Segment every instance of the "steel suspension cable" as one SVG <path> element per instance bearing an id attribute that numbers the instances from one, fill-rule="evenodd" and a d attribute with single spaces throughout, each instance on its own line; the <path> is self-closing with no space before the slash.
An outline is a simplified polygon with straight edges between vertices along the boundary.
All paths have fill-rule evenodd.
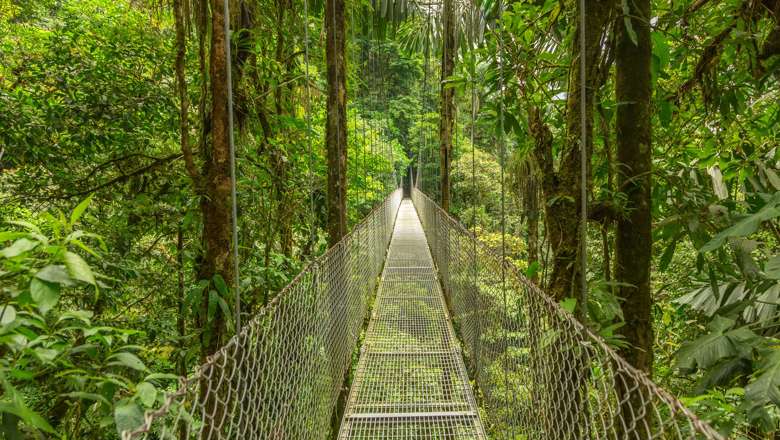
<path id="1" fill-rule="evenodd" d="M 226 58 L 226 68 L 228 128 L 229 148 L 230 158 L 229 162 L 231 185 L 231 200 L 232 219 L 231 223 L 233 247 L 234 271 L 234 284 L 235 306 L 234 315 L 236 333 L 239 333 L 241 328 L 241 321 L 240 317 L 241 309 L 238 239 L 237 211 L 236 166 L 233 124 L 233 98 L 232 75 L 231 34 L 230 30 L 229 7 L 229 0 L 223 0 L 223 10 L 224 18 L 223 23 L 225 36 Z"/>

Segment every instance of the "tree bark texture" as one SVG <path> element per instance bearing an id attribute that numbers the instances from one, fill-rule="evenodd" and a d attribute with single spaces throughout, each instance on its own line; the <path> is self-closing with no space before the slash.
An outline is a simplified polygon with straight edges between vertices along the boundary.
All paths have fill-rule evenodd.
<path id="1" fill-rule="evenodd" d="M 652 251 L 651 222 L 651 174 L 652 168 L 651 119 L 651 39 L 648 21 L 650 17 L 650 0 L 636 0 L 629 2 L 632 27 L 636 33 L 636 44 L 624 25 L 618 29 L 616 84 L 616 100 L 622 104 L 617 107 L 616 119 L 618 174 L 618 186 L 627 196 L 627 215 L 618 217 L 616 236 L 616 279 L 621 282 L 619 295 L 626 325 L 620 329 L 628 345 L 620 351 L 623 357 L 640 370 L 651 372 L 653 336 L 651 320 L 651 309 L 650 270 Z"/>
<path id="2" fill-rule="evenodd" d="M 199 278 L 211 280 L 218 273 L 227 283 L 233 279 L 233 266 L 231 250 L 231 184 L 229 163 L 230 157 L 229 141 L 226 51 L 226 37 L 223 26 L 223 7 L 222 0 L 212 0 L 212 32 L 210 58 L 211 104 L 211 142 L 205 152 L 203 172 L 205 197 L 202 197 L 200 204 L 203 218 L 204 255 L 198 271 Z M 204 350 L 206 355 L 213 353 L 218 347 L 224 331 L 224 318 L 218 310 L 211 325 L 212 336 L 208 340 Z M 204 292 L 202 307 L 208 308 L 208 292 Z"/>
<path id="3" fill-rule="evenodd" d="M 439 133 L 440 143 L 440 190 L 441 196 L 440 205 L 445 212 L 449 212 L 451 199 L 450 190 L 450 176 L 453 145 L 454 115 L 455 111 L 454 98 L 455 90 L 444 82 L 453 74 L 455 65 L 456 45 L 454 7 L 452 0 L 443 0 L 443 28 L 440 95 L 441 100 Z"/>
<path id="4" fill-rule="evenodd" d="M 203 151 L 203 168 L 202 172 L 203 194 L 199 202 L 203 219 L 203 254 L 198 267 L 198 279 L 212 281 L 218 274 L 229 284 L 233 279 L 233 262 L 231 250 L 231 193 L 227 71 L 226 46 L 228 42 L 224 27 L 224 0 L 211 0 L 211 21 L 210 76 L 211 110 L 210 115 L 211 137 Z M 202 330 L 201 343 L 201 361 L 205 362 L 209 356 L 217 351 L 225 337 L 225 317 L 218 306 L 210 320 L 208 315 L 210 288 L 204 289 L 200 303 L 199 323 Z M 204 421 L 204 438 L 218 439 L 222 436 L 219 425 L 225 410 L 218 397 L 220 390 L 209 389 L 211 384 L 203 382 L 201 386 L 201 396 L 206 414 L 212 415 Z"/>
<path id="5" fill-rule="evenodd" d="M 328 214 L 327 227 L 329 238 L 329 245 L 335 245 L 347 232 L 346 213 L 346 200 L 347 132 L 347 123 L 346 106 L 347 94 L 346 85 L 345 22 L 345 7 L 344 0 L 327 0 L 325 7 L 326 48 L 328 88 L 326 138 L 328 175 L 327 210 Z"/>

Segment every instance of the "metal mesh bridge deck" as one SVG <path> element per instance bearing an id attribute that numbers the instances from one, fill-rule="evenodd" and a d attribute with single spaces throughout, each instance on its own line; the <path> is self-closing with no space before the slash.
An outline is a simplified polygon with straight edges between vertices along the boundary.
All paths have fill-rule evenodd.
<path id="1" fill-rule="evenodd" d="M 460 351 L 450 320 L 423 229 L 411 200 L 404 200 L 399 209 L 383 273 L 340 430 L 339 439 L 444 439 L 461 440 L 486 438 Z"/>

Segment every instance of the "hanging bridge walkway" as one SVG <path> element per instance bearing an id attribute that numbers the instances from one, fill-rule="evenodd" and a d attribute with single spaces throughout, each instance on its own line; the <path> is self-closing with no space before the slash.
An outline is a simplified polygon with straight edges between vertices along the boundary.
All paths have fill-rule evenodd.
<path id="1" fill-rule="evenodd" d="M 418 190 L 413 188 L 411 202 L 396 190 L 346 237 L 313 262 L 216 353 L 167 395 L 162 405 L 146 414 L 140 427 L 122 433 L 123 439 L 235 439 L 279 440 L 340 439 L 510 439 L 514 440 L 647 439 L 722 439 L 720 435 L 642 373 L 631 367 L 609 346 Z M 352 380 L 343 414 L 338 409 L 350 376 Z"/>
<path id="2" fill-rule="evenodd" d="M 367 332 L 341 427 L 339 439 L 388 439 L 403 438 L 426 439 L 484 439 L 485 435 L 479 418 L 476 404 L 451 323 L 422 227 L 411 201 L 407 199 L 401 203 Z"/>

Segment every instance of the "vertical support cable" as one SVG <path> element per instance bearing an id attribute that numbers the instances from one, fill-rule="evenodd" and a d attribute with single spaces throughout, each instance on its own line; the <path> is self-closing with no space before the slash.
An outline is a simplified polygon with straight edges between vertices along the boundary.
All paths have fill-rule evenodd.
<path id="1" fill-rule="evenodd" d="M 579 0 L 580 14 L 579 13 L 580 41 L 580 67 L 579 71 L 580 81 L 580 135 L 581 187 L 580 191 L 581 203 L 580 230 L 580 275 L 581 289 L 580 308 L 584 320 L 588 300 L 586 267 L 587 263 L 587 152 L 587 132 L 586 101 L 587 97 L 586 52 L 587 48 L 586 41 L 586 0 Z"/>
<path id="2" fill-rule="evenodd" d="M 241 308 L 239 262 L 238 241 L 237 209 L 236 168 L 233 122 L 233 98 L 232 75 L 231 34 L 230 29 L 229 6 L 229 0 L 223 0 L 224 18 L 223 27 L 224 25 L 226 53 L 226 68 L 228 111 L 228 126 L 230 158 L 231 189 L 232 205 L 232 234 L 234 267 L 235 321 L 236 333 L 239 334 L 241 327 L 241 320 L 240 318 Z"/>

